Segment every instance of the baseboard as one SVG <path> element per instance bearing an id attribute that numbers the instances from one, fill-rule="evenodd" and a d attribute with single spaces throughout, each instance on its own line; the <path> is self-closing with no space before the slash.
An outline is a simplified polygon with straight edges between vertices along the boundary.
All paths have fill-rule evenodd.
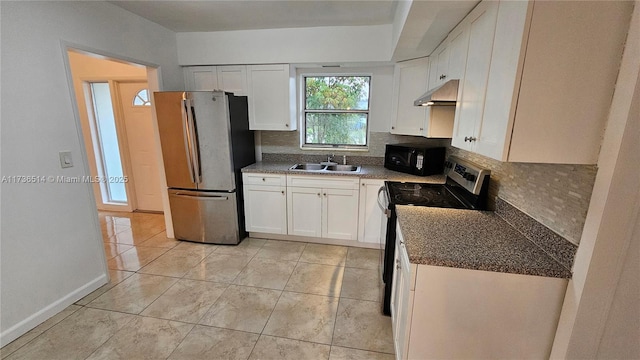
<path id="1" fill-rule="evenodd" d="M 0 333 L 0 347 L 4 346 L 27 332 L 63 310 L 77 301 L 100 287 L 108 282 L 108 274 L 103 274 L 84 285 L 47 306 L 13 326 L 5 330 Z"/>
<path id="2" fill-rule="evenodd" d="M 344 246 L 366 248 L 379 249 L 384 248 L 384 246 L 376 243 L 366 243 L 355 240 L 347 240 L 323 238 L 299 236 L 282 234 L 274 234 L 254 232 L 250 232 L 248 237 L 253 238 L 268 239 L 292 241 L 315 243 L 321 244 L 338 245 Z"/>

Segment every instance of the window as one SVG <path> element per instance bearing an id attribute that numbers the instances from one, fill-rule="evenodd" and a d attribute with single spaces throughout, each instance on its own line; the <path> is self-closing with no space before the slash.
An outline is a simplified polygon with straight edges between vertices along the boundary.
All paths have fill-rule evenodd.
<path id="1" fill-rule="evenodd" d="M 133 103 L 134 106 L 150 106 L 150 103 L 147 89 L 143 89 L 138 92 L 134 98 Z"/>
<path id="2" fill-rule="evenodd" d="M 367 147 L 369 107 L 370 76 L 354 76 L 342 75 L 303 76 L 304 88 L 304 107 L 302 123 L 304 137 L 302 147 L 363 148 Z"/>

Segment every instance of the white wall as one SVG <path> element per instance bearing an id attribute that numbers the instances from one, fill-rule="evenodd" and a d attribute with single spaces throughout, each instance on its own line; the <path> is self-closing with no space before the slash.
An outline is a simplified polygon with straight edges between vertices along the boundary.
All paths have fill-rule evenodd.
<path id="1" fill-rule="evenodd" d="M 89 173 L 75 112 L 71 86 L 65 66 L 66 54 L 63 44 L 72 43 L 103 54 L 143 63 L 160 65 L 163 89 L 183 89 L 182 74 L 178 66 L 175 33 L 110 4 L 101 2 L 13 2 L 1 1 L 0 5 L 1 19 L 1 69 L 2 77 L 1 100 L 1 170 L 3 176 L 31 175 L 48 176 L 81 176 Z M 2 184 L 0 259 L 1 267 L 0 344 L 4 345 L 104 283 L 107 275 L 103 248 L 90 184 L 41 184 Z M 58 152 L 62 150 L 71 150 L 75 166 L 64 170 L 59 167 Z"/>
<path id="2" fill-rule="evenodd" d="M 326 27 L 286 29 L 251 30 L 177 33 L 178 55 L 180 65 L 244 64 L 278 63 L 334 63 L 357 62 L 390 62 L 392 53 L 392 25 L 377 25 L 376 26 Z"/>
<path id="3" fill-rule="evenodd" d="M 598 172 L 582 236 L 573 267 L 573 276 L 568 286 L 551 356 L 555 359 L 581 359 L 598 358 L 599 348 L 603 344 L 602 354 L 634 354 L 626 358 L 638 358 L 637 334 L 639 294 L 626 287 L 625 268 L 635 266 L 626 262 L 638 260 L 637 256 L 626 257 L 629 249 L 637 249 L 637 223 L 640 210 L 640 174 L 637 167 L 640 162 L 640 78 L 640 1 L 636 1 L 634 10 L 610 111 L 606 130 L 598 162 Z M 623 335 L 615 341 L 619 348 L 611 350 L 611 334 Z M 621 315 L 618 306 L 622 304 L 633 304 Z M 634 328 L 636 332 L 625 332 L 624 328 Z M 638 279 L 635 273 L 636 288 Z M 621 323 L 614 322 L 623 319 Z"/>

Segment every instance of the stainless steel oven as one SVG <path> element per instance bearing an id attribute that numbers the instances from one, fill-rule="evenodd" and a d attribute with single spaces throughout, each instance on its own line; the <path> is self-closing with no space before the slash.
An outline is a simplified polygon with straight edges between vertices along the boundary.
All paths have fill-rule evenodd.
<path id="1" fill-rule="evenodd" d="M 438 184 L 386 181 L 384 186 L 379 189 L 378 203 L 381 208 L 386 219 L 381 228 L 381 238 L 385 238 L 385 247 L 384 254 L 381 258 L 382 279 L 384 283 L 383 310 L 384 315 L 390 315 L 390 307 L 392 283 L 395 269 L 393 265 L 395 254 L 396 224 L 397 220 L 395 208 L 396 205 L 406 205 L 476 210 L 486 210 L 487 195 L 490 177 L 490 171 L 473 164 L 451 156 L 445 163 L 444 168 L 446 179 L 445 184 Z"/>

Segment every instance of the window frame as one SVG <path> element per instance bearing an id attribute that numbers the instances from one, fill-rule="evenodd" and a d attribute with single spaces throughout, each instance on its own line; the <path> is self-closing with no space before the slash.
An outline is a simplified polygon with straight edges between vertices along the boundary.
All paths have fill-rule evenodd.
<path id="1" fill-rule="evenodd" d="M 368 151 L 370 138 L 371 102 L 372 92 L 373 74 L 368 72 L 334 71 L 321 72 L 319 71 L 306 71 L 298 74 L 298 96 L 299 114 L 298 114 L 300 129 L 300 148 L 303 150 L 325 150 L 329 149 L 339 151 Z M 306 77 L 369 77 L 369 93 L 367 101 L 367 110 L 306 110 Z M 346 114 L 354 113 L 357 114 L 366 114 L 366 122 L 365 145 L 336 144 L 310 144 L 306 143 L 306 113 L 323 113 Z"/>

